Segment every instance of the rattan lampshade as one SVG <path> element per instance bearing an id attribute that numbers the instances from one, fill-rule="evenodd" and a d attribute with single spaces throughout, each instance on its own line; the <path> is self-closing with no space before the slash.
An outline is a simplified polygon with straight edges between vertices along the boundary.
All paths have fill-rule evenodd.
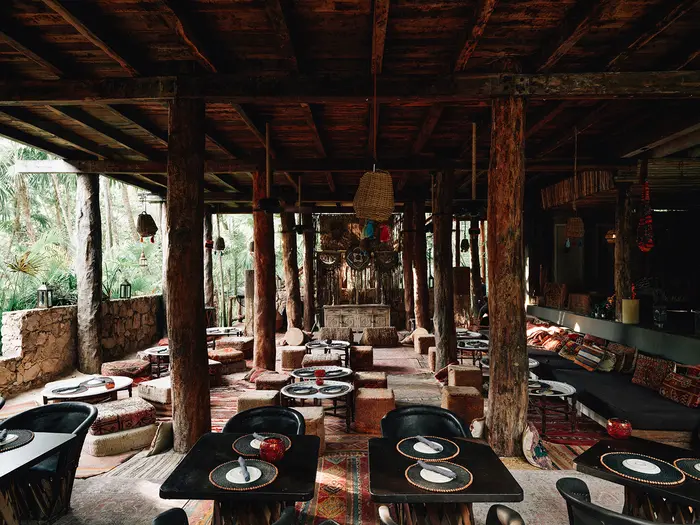
<path id="1" fill-rule="evenodd" d="M 353 207 L 358 218 L 378 221 L 381 222 L 388 220 L 394 211 L 394 203 L 393 184 L 391 176 L 388 172 L 381 170 L 376 170 L 364 174 L 361 180 L 353 202 Z"/>
<path id="2" fill-rule="evenodd" d="M 616 241 L 616 232 L 613 228 L 606 233 L 605 238 L 608 244 L 614 244 Z"/>
<path id="3" fill-rule="evenodd" d="M 583 220 L 579 217 L 572 217 L 567 220 L 566 227 L 566 236 L 569 238 L 583 238 L 585 230 Z"/>
<path id="4" fill-rule="evenodd" d="M 137 232 L 139 233 L 142 243 L 144 238 L 151 237 L 151 242 L 154 242 L 154 237 L 158 230 L 158 229 L 152 216 L 145 211 L 138 215 L 136 225 Z"/>

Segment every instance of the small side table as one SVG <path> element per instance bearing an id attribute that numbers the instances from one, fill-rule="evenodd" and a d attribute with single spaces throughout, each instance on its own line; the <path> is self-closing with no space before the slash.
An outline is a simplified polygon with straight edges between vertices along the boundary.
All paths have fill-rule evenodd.
<path id="1" fill-rule="evenodd" d="M 151 378 L 157 378 L 161 377 L 162 371 L 162 365 L 169 365 L 169 350 L 168 346 L 157 346 L 155 347 L 149 348 L 143 351 L 143 354 L 147 356 L 150 364 L 151 364 Z"/>

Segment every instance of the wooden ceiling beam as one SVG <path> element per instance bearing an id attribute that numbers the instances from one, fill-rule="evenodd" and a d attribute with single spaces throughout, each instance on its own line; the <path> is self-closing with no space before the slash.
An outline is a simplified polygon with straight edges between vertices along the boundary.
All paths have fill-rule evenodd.
<path id="1" fill-rule="evenodd" d="M 648 156 L 651 158 L 664 158 L 693 148 L 700 145 L 700 124 L 699 124 L 681 132 L 680 136 L 668 141 L 665 143 L 654 148 L 650 151 Z"/>
<path id="2" fill-rule="evenodd" d="M 537 68 L 537 73 L 548 72 L 575 46 L 577 42 L 593 28 L 608 14 L 614 11 L 622 0 L 578 0 L 572 8 L 566 13 L 566 17 L 556 36 L 547 40 L 553 44 L 544 46 L 544 52 Z"/>
<path id="3" fill-rule="evenodd" d="M 336 191 L 336 186 L 334 178 L 333 173 L 329 171 L 330 172 L 326 172 L 326 178 L 330 193 L 335 193 Z"/>
<path id="4" fill-rule="evenodd" d="M 299 71 L 298 54 L 295 48 L 286 15 L 279 0 L 264 0 L 266 13 L 271 23 L 280 42 L 280 47 L 283 53 L 291 61 L 293 71 Z"/>
<path id="5" fill-rule="evenodd" d="M 676 119 L 675 124 L 667 120 L 655 119 L 653 117 L 646 123 L 649 131 L 636 138 L 632 147 L 628 146 L 622 152 L 621 158 L 631 158 L 638 157 L 643 155 L 647 157 L 652 156 L 654 151 L 660 152 L 662 147 L 667 144 L 678 140 L 689 134 L 700 130 L 700 124 Z M 644 140 L 643 144 L 638 143 L 640 138 Z"/>
<path id="6" fill-rule="evenodd" d="M 662 2 L 648 13 L 633 29 L 631 35 L 626 35 L 615 53 L 607 62 L 606 69 L 612 71 L 617 71 L 632 54 L 645 46 L 689 11 L 699 4 L 700 0 L 683 0 L 675 2 Z"/>
<path id="7" fill-rule="evenodd" d="M 389 15 L 390 0 L 374 0 L 373 16 L 372 45 L 371 72 L 378 75 L 382 72 L 387 30 Z"/>
<path id="8" fill-rule="evenodd" d="M 532 120 L 535 122 L 528 128 L 525 134 L 525 140 L 536 134 L 549 124 L 565 110 L 573 105 L 568 101 L 556 103 L 556 106 L 542 113 Z"/>
<path id="9" fill-rule="evenodd" d="M 132 76 L 138 76 L 140 68 L 135 65 L 135 61 L 132 57 L 126 58 L 125 53 L 116 49 L 113 42 L 108 44 L 106 36 L 98 34 L 104 31 L 104 27 L 97 31 L 90 28 L 82 16 L 70 8 L 59 0 L 42 0 L 46 5 L 57 13 L 69 24 L 84 37 L 116 62 Z M 91 20 L 90 24 L 95 25 L 94 20 Z"/>
<path id="10" fill-rule="evenodd" d="M 574 128 L 580 134 L 585 132 L 590 128 L 598 123 L 610 110 L 610 103 L 602 103 L 593 108 L 586 116 L 577 122 L 575 126 L 571 127 L 571 132 L 563 135 L 558 133 L 555 137 L 544 145 L 536 156 L 538 158 L 544 157 L 570 141 L 574 139 Z"/>
<path id="11" fill-rule="evenodd" d="M 301 106 L 307 125 L 311 130 L 314 144 L 320 157 L 324 158 L 327 157 L 327 151 L 318 129 L 317 123 L 318 119 L 314 114 L 313 108 L 308 104 L 302 102 Z"/>
<path id="12" fill-rule="evenodd" d="M 264 147 L 266 142 L 265 137 L 264 127 L 258 126 L 249 115 L 245 109 L 239 104 L 230 104 L 233 108 L 238 114 L 242 120 L 258 141 Z"/>
<path id="13" fill-rule="evenodd" d="M 249 157 L 248 152 L 232 144 L 215 129 L 211 122 L 207 122 L 205 125 L 205 129 L 206 137 L 221 150 L 235 159 Z"/>
<path id="14" fill-rule="evenodd" d="M 457 72 L 465 70 L 468 62 L 475 50 L 479 41 L 483 34 L 494 10 L 498 0 L 479 0 L 474 15 L 470 30 L 466 34 L 459 54 L 455 62 L 454 71 Z"/>
<path id="15" fill-rule="evenodd" d="M 26 132 L 19 129 L 0 124 L 0 135 L 6 138 L 30 147 L 42 150 L 60 157 L 68 157 L 82 160 L 95 158 L 93 154 L 87 154 L 77 150 L 63 147 L 55 144 L 45 139 Z"/>
<path id="16" fill-rule="evenodd" d="M 444 110 L 444 105 L 440 104 L 434 104 L 429 109 L 424 119 L 416 139 L 411 148 L 411 155 L 417 155 L 421 152 L 431 136 Z"/>
<path id="17" fill-rule="evenodd" d="M 139 109 L 129 105 L 113 105 L 109 106 L 104 106 L 120 117 L 138 127 L 147 133 L 153 138 L 159 141 L 162 145 L 167 146 L 168 144 L 168 134 L 166 130 L 163 130 L 150 121 Z"/>
<path id="18" fill-rule="evenodd" d="M 26 57 L 58 78 L 65 76 L 64 68 L 58 64 L 58 60 L 52 56 L 49 51 L 43 49 L 39 50 L 39 44 L 33 41 L 31 45 L 27 43 L 25 28 L 12 27 L 9 22 L 7 13 L 0 13 L 0 41 L 4 41 L 18 52 Z M 21 37 L 24 33 L 25 38 Z"/>
<path id="19" fill-rule="evenodd" d="M 228 186 L 238 192 L 241 193 L 244 191 L 239 183 L 235 179 L 231 174 L 218 173 L 220 174 L 214 174 L 222 183 Z"/>
<path id="20" fill-rule="evenodd" d="M 199 64 L 207 71 L 211 73 L 219 73 L 208 47 L 201 38 L 201 34 L 193 25 L 193 15 L 186 5 L 180 0 L 160 0 L 160 4 L 175 18 L 175 28 L 177 33 L 192 53 Z"/>

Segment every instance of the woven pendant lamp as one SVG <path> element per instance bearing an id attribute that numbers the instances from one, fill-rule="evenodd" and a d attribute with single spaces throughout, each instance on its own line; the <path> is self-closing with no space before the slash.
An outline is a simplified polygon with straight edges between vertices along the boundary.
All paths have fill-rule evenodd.
<path id="1" fill-rule="evenodd" d="M 140 241 L 143 242 L 144 238 L 151 237 L 151 242 L 154 243 L 154 237 L 157 233 L 158 229 L 152 216 L 145 211 L 143 211 L 137 218 L 136 228 L 138 233 L 140 237 Z"/>
<path id="2" fill-rule="evenodd" d="M 353 207 L 358 218 L 380 222 L 388 221 L 394 210 L 394 203 L 393 182 L 391 176 L 387 171 L 379 170 L 374 170 L 365 173 L 361 179 L 353 203 Z"/>

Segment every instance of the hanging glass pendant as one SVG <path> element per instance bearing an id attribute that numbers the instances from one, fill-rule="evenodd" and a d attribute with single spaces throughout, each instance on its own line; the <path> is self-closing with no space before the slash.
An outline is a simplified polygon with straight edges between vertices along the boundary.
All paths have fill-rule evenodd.
<path id="1" fill-rule="evenodd" d="M 142 267 L 147 267 L 147 260 L 144 252 L 143 249 L 139 259 L 139 266 Z"/>

